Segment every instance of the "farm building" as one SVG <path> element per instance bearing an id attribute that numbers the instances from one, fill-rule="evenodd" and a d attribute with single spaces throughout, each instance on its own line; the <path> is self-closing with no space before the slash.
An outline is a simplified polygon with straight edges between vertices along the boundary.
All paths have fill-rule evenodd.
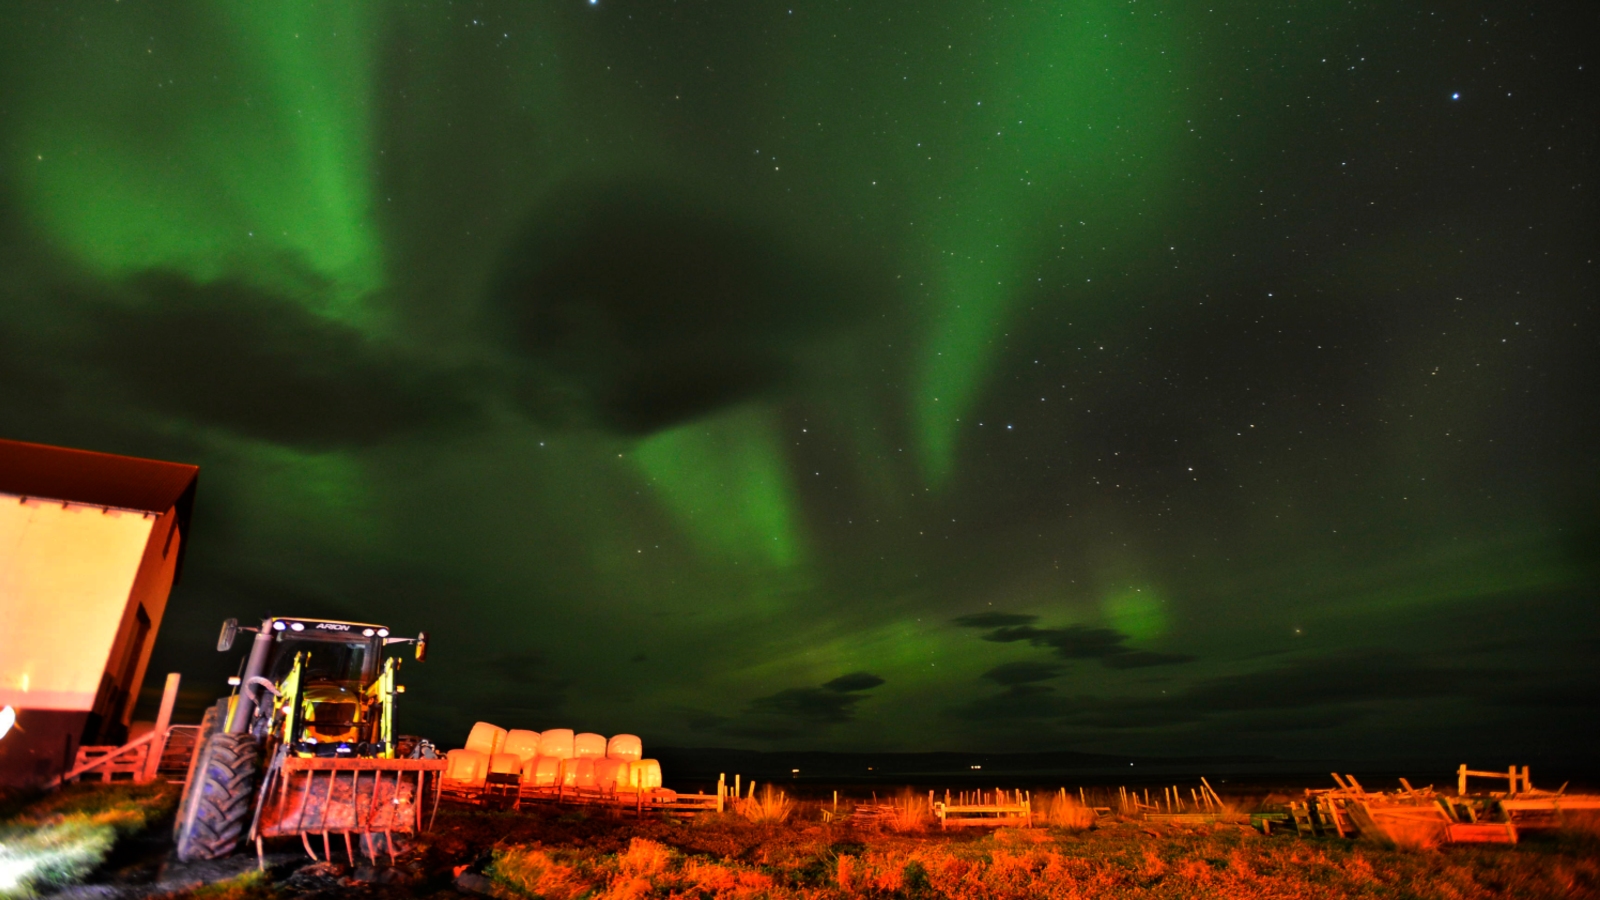
<path id="1" fill-rule="evenodd" d="M 12 441 L 0 440 L 0 718 L 15 722 L 0 739 L 0 785 L 44 781 L 60 774 L 81 744 L 123 741 L 171 589 L 180 569 L 198 473 L 196 466 Z"/>

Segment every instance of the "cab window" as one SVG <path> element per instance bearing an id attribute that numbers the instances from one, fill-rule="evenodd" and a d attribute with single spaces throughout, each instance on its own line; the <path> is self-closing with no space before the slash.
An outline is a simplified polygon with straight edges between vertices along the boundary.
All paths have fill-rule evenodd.
<path id="1" fill-rule="evenodd" d="M 325 682 L 362 682 L 369 647 L 364 644 L 287 637 L 280 636 L 275 659 L 268 677 L 275 683 L 281 682 L 291 672 L 296 653 L 307 653 L 306 666 L 302 675 L 302 683 Z"/>

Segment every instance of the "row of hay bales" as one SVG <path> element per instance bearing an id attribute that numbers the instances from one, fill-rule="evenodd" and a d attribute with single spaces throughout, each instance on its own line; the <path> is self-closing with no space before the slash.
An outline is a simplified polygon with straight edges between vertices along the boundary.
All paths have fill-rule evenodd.
<path id="1" fill-rule="evenodd" d="M 552 729 L 542 732 L 503 728 L 481 721 L 473 726 L 464 748 L 448 751 L 445 783 L 466 786 L 483 784 L 489 774 L 519 774 L 522 786 L 635 791 L 662 787 L 660 762 L 642 758 L 642 742 L 636 735 L 620 734 L 608 738 L 596 733 L 575 733 L 569 729 Z"/>

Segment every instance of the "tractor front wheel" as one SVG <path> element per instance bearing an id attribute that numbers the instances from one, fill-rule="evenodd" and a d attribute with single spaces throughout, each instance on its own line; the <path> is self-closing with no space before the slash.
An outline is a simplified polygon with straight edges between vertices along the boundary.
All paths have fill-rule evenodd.
<path id="1" fill-rule="evenodd" d="M 176 838 L 176 857 L 183 862 L 220 858 L 229 855 L 237 846 L 249 821 L 258 766 L 258 747 L 250 734 L 202 733 L 191 778 L 180 806 Z"/>

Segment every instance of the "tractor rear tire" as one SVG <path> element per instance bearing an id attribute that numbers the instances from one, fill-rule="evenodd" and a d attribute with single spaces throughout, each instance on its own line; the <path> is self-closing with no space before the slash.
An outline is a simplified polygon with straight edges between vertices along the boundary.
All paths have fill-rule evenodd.
<path id="1" fill-rule="evenodd" d="M 206 710 L 196 734 L 195 745 L 192 749 L 173 830 L 174 842 L 182 834 L 189 817 L 192 797 L 197 796 L 193 790 L 197 765 L 204 754 L 212 736 L 220 729 L 220 716 L 224 714 L 227 701 L 225 698 Z"/>
<path id="2" fill-rule="evenodd" d="M 221 858 L 231 854 L 239 843 L 250 817 L 259 762 L 257 745 L 250 734 L 202 733 L 190 781 L 179 808 L 176 832 L 176 857 L 183 862 Z"/>

